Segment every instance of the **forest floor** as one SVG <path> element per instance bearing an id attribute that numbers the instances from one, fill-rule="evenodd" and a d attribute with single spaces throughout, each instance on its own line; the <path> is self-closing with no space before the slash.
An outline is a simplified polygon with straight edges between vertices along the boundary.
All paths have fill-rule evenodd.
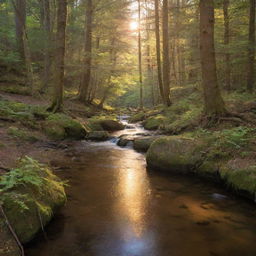
<path id="1" fill-rule="evenodd" d="M 42 131 L 33 129 L 26 126 L 21 122 L 7 119 L 8 120 L 1 120 L 0 132 L 0 136 L 1 140 L 0 145 L 1 150 L 0 153 L 0 172 L 4 173 L 6 169 L 13 169 L 16 165 L 17 159 L 23 156 L 28 155 L 34 158 L 43 163 L 47 164 L 56 168 L 56 164 L 51 161 L 58 159 L 60 159 L 63 156 L 63 151 L 67 149 L 69 144 L 73 142 L 68 140 L 60 141 L 56 141 L 48 138 Z M 29 96 L 7 93 L 2 93 L 1 91 L 0 95 L 1 99 L 16 102 L 32 105 L 46 106 L 50 103 L 43 99 L 36 99 Z M 19 134 L 18 131 L 23 131 L 25 128 L 26 134 Z M 16 134 L 14 127 L 18 129 Z M 25 135 L 29 133 L 28 137 Z"/>
<path id="2" fill-rule="evenodd" d="M 238 190 L 247 191 L 252 195 L 256 189 L 256 113 L 255 95 L 242 94 L 236 93 L 225 95 L 225 101 L 229 112 L 237 114 L 243 118 L 235 116 L 224 119 L 215 124 L 208 127 L 203 124 L 201 116 L 203 104 L 199 93 L 192 88 L 186 90 L 177 88 L 177 92 L 172 92 L 174 96 L 172 107 L 166 108 L 161 106 L 137 112 L 131 116 L 130 122 L 140 122 L 148 130 L 156 130 L 165 135 L 159 143 L 160 148 L 156 148 L 157 154 L 161 154 L 163 161 L 160 166 L 165 164 L 165 154 L 167 152 L 166 161 L 169 165 L 170 151 L 162 152 L 166 146 L 170 146 L 172 142 L 185 143 L 179 147 L 185 155 L 192 156 L 189 160 L 194 158 L 194 152 L 190 151 L 201 140 L 207 145 L 204 149 L 207 158 L 203 157 L 200 169 L 197 162 L 195 168 L 205 175 L 212 174 L 222 174 L 221 166 L 230 168 L 226 174 L 226 169 L 222 172 L 231 184 L 236 186 Z M 5 174 L 16 167 L 19 158 L 28 156 L 50 166 L 54 170 L 65 168 L 62 163 L 76 161 L 76 155 L 73 149 L 78 140 L 85 138 L 84 129 L 105 133 L 100 125 L 102 118 L 114 120 L 117 113 L 101 110 L 94 106 L 89 107 L 72 100 L 65 99 L 64 114 L 50 114 L 44 110 L 50 104 L 46 99 L 9 92 L 0 92 L 0 175 Z M 148 163 L 154 163 L 159 156 L 154 156 L 154 146 L 152 146 Z M 142 144 L 146 143 L 145 152 L 155 140 L 142 140 Z M 0 240 L 9 241 L 5 234 L 0 232 Z M 188 139 L 193 139 L 193 147 L 188 143 Z M 118 111 L 118 114 L 122 112 L 130 111 L 125 109 Z M 180 157 L 180 152 L 175 152 L 176 148 L 172 151 Z M 179 140 L 175 141 L 177 135 Z"/>

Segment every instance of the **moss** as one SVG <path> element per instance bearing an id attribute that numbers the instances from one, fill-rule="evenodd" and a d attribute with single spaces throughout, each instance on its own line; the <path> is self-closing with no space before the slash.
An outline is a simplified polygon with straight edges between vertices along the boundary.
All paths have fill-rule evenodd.
<path id="1" fill-rule="evenodd" d="M 15 138 L 16 138 L 27 141 L 33 142 L 38 141 L 38 138 L 34 135 L 30 134 L 32 133 L 28 131 L 26 131 L 23 129 L 16 127 L 11 126 L 11 127 L 8 128 L 7 133 L 11 136 Z"/>
<path id="2" fill-rule="evenodd" d="M 43 124 L 43 128 L 47 135 L 51 137 L 52 138 L 58 139 L 69 138 L 80 139 L 85 138 L 85 137 L 88 132 L 84 126 L 78 121 L 67 116 L 68 115 L 60 114 L 50 114 L 47 119 L 45 123 Z"/>
<path id="3" fill-rule="evenodd" d="M 43 130 L 47 136 L 51 139 L 56 140 L 62 140 L 66 138 L 67 136 L 67 135 L 64 128 L 55 123 L 51 122 L 44 122 L 43 126 Z"/>
<path id="4" fill-rule="evenodd" d="M 166 119 L 163 115 L 158 115 L 154 117 L 151 117 L 145 120 L 143 123 L 144 128 L 148 130 L 156 130 L 163 124 Z"/>
<path id="5" fill-rule="evenodd" d="M 148 152 L 146 151 L 150 148 L 151 144 L 159 138 L 159 136 L 152 136 L 148 137 L 144 137 L 136 138 L 135 137 L 133 146 L 135 150 L 142 152 Z"/>
<path id="6" fill-rule="evenodd" d="M 16 94 L 23 95 L 31 95 L 31 91 L 27 86 L 13 85 L 11 86 L 1 86 L 1 91 L 4 92 Z"/>
<path id="7" fill-rule="evenodd" d="M 129 122 L 134 123 L 141 121 L 142 121 L 144 120 L 146 116 L 144 112 L 140 112 L 138 113 L 137 113 L 133 115 L 129 118 Z"/>
<path id="8" fill-rule="evenodd" d="M 220 171 L 221 177 L 226 181 L 229 186 L 236 190 L 241 191 L 248 191 L 250 194 L 255 195 L 256 191 L 256 165 L 253 165 L 245 167 L 240 167 L 235 164 L 232 164 L 232 161 L 231 161 L 224 165 L 223 165 Z"/>
<path id="9" fill-rule="evenodd" d="M 184 172 L 188 172 L 192 169 L 196 168 L 201 161 L 203 152 L 206 146 L 202 141 L 178 136 L 172 136 L 168 137 L 164 137 L 159 139 L 152 143 L 147 153 L 147 157 L 146 157 L 148 165 L 154 167 L 165 170 L 174 171 Z"/>
<path id="10" fill-rule="evenodd" d="M 1 177 L 0 184 L 2 192 L 3 193 L 1 199 L 2 200 L 4 209 L 11 224 L 14 228 L 21 242 L 25 243 L 31 240 L 37 232 L 41 230 L 41 220 L 44 227 L 51 219 L 56 210 L 66 202 L 66 197 L 63 183 L 51 172 L 49 168 L 26 156 L 25 158 L 21 159 L 18 167 L 7 174 Z"/>
<path id="11" fill-rule="evenodd" d="M 168 132 L 168 133 L 177 134 L 184 130 L 185 129 L 192 128 L 197 125 L 196 124 L 201 114 L 202 110 L 203 109 L 195 107 L 193 108 L 188 110 L 182 113 L 178 114 L 175 115 L 171 117 L 172 121 L 164 126 L 164 130 Z"/>
<path id="12" fill-rule="evenodd" d="M 91 133 L 90 131 L 86 137 L 87 140 L 100 141 L 104 141 L 109 139 L 110 137 L 109 133 L 105 131 L 92 131 Z"/>
<path id="13" fill-rule="evenodd" d="M 116 116 L 108 116 L 102 115 L 100 116 L 95 116 L 87 120 L 87 124 L 91 131 L 115 131 L 124 129 L 124 125 L 123 125 L 118 121 L 116 120 Z"/>

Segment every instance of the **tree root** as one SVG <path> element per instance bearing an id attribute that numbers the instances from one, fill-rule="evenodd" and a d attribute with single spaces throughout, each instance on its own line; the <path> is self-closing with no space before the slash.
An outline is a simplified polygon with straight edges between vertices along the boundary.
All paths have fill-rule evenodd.
<path id="1" fill-rule="evenodd" d="M 251 125 L 256 125 L 256 120 L 249 120 L 245 115 L 238 113 L 230 112 L 228 112 L 222 115 L 204 116 L 201 119 L 201 123 L 202 127 L 207 128 L 209 128 L 219 124 L 223 122 L 231 122 L 242 125 L 253 124 Z"/>
<path id="2" fill-rule="evenodd" d="M 21 256 L 25 256 L 24 249 L 18 237 L 10 223 L 8 219 L 2 206 L 2 204 L 0 204 L 0 210 L 2 214 L 2 215 L 4 218 L 10 232 L 14 238 L 20 250 Z"/>

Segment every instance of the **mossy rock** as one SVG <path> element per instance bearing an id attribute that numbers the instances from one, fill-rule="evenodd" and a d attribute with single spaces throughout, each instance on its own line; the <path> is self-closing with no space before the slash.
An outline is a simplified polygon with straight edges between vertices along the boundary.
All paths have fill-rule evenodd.
<path id="1" fill-rule="evenodd" d="M 98 141 L 105 141 L 109 139 L 110 137 L 109 133 L 105 131 L 92 131 L 91 133 L 90 131 L 86 137 L 87 140 Z"/>
<path id="2" fill-rule="evenodd" d="M 87 120 L 87 124 L 91 131 L 108 131 L 110 132 L 115 131 L 122 130 L 126 127 L 123 124 L 116 120 L 112 119 L 108 119 L 108 117 L 100 116 L 95 116 L 97 117 L 93 117 Z"/>
<path id="3" fill-rule="evenodd" d="M 146 116 L 144 112 L 140 112 L 135 114 L 129 118 L 129 122 L 134 123 L 139 122 L 144 120 Z"/>
<path id="4" fill-rule="evenodd" d="M 76 139 L 84 139 L 88 132 L 85 126 L 83 125 L 78 121 L 69 117 L 69 116 L 62 114 L 51 114 L 43 124 L 43 129 L 49 137 L 57 139 L 71 138 Z"/>
<path id="5" fill-rule="evenodd" d="M 246 192 L 254 197 L 256 194 L 256 162 L 254 161 L 249 161 L 246 159 L 233 159 L 222 165 L 221 169 L 220 167 L 220 174 L 222 179 L 226 181 L 226 182 L 233 190 L 237 191 Z"/>
<path id="6" fill-rule="evenodd" d="M 134 149 L 140 152 L 147 152 L 147 151 L 150 147 L 152 143 L 158 139 L 159 139 L 159 136 L 148 136 L 146 137 L 142 137 L 136 138 L 134 139 L 134 143 L 133 145 Z"/>
<path id="7" fill-rule="evenodd" d="M 58 177 L 53 174 L 49 168 L 28 157 L 24 157 L 20 162 L 18 167 L 2 177 L 0 181 L 0 185 L 3 192 L 1 198 L 4 210 L 10 223 L 14 229 L 21 242 L 26 243 L 32 240 L 37 233 L 48 223 L 59 208 L 65 204 L 66 200 L 66 196 L 63 184 Z"/>
<path id="8" fill-rule="evenodd" d="M 101 120 L 96 120 L 93 118 L 91 118 L 87 120 L 87 125 L 90 129 L 92 131 L 103 131 L 103 129 L 101 125 Z"/>
<path id="9" fill-rule="evenodd" d="M 159 116 L 151 117 L 147 119 L 143 122 L 143 127 L 148 130 L 156 130 L 164 123 L 165 119 L 165 117 L 161 115 L 157 115 Z"/>
<path id="10" fill-rule="evenodd" d="M 100 124 L 103 129 L 103 130 L 108 131 L 117 131 L 122 130 L 126 127 L 123 124 L 115 120 L 102 120 L 100 123 Z"/>
<path id="11" fill-rule="evenodd" d="M 205 145 L 199 140 L 177 136 L 172 136 L 168 137 L 164 137 L 159 139 L 152 143 L 147 153 L 146 160 L 147 158 L 147 163 L 150 167 L 157 168 L 162 170 L 171 171 L 181 172 L 181 173 L 185 172 L 189 172 L 197 167 L 199 163 L 203 162 L 203 149 L 205 149 Z"/>
<path id="12" fill-rule="evenodd" d="M 62 140 L 66 138 L 67 136 L 65 129 L 61 126 L 60 127 L 57 123 L 49 122 L 48 123 L 47 121 L 43 123 L 43 130 L 50 139 L 57 140 Z"/>

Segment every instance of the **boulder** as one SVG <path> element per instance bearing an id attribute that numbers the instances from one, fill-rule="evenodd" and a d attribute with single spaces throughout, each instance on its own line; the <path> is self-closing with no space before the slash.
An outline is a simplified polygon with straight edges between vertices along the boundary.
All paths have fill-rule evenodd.
<path id="1" fill-rule="evenodd" d="M 168 137 L 164 137 L 160 138 L 153 142 L 149 149 L 147 153 L 146 160 L 147 158 L 147 163 L 150 167 L 157 168 L 163 170 L 180 172 L 184 173 L 189 172 L 198 167 L 203 160 L 203 155 L 205 147 L 204 143 L 199 140 L 177 136 L 172 136 Z"/>
<path id="2" fill-rule="evenodd" d="M 252 160 L 244 159 L 240 158 L 236 158 L 230 160 L 226 163 L 221 166 L 220 171 L 221 178 L 235 191 L 239 191 L 248 195 L 252 195 L 254 197 L 256 194 L 256 163 L 254 159 Z"/>
<path id="3" fill-rule="evenodd" d="M 102 120 L 100 123 L 103 129 L 103 130 L 108 131 L 117 131 L 122 130 L 126 127 L 121 123 L 120 122 L 113 120 Z"/>
<path id="4" fill-rule="evenodd" d="M 86 137 L 87 140 L 98 141 L 105 141 L 109 139 L 110 137 L 109 133 L 105 131 L 92 131 L 91 133 L 90 131 Z"/>
<path id="5" fill-rule="evenodd" d="M 63 114 L 50 114 L 46 121 L 42 123 L 42 128 L 45 133 L 52 139 L 60 140 L 63 139 L 67 138 L 78 139 L 84 139 L 88 132 L 88 129 L 77 120 Z"/>
<path id="6" fill-rule="evenodd" d="M 157 116 L 150 117 L 143 122 L 143 127 L 148 130 L 157 130 L 159 128 L 161 124 L 163 124 L 166 118 L 165 117 L 161 115 L 157 115 Z"/>
<path id="7" fill-rule="evenodd" d="M 146 136 L 142 137 L 136 138 L 135 137 L 133 146 L 135 150 L 142 152 L 147 152 L 147 151 L 150 147 L 153 142 L 157 140 L 160 136 L 148 136 L 144 137 Z"/>
<path id="8" fill-rule="evenodd" d="M 26 243 L 32 240 L 37 233 L 50 221 L 58 209 L 66 203 L 66 196 L 63 184 L 58 177 L 53 174 L 49 168 L 28 157 L 24 157 L 20 162 L 18 167 L 2 177 L 1 182 L 2 188 L 4 192 L 1 196 L 5 213 L 11 225 L 14 229 L 21 243 Z M 4 185 L 10 179 L 10 175 L 12 177 L 12 181 L 8 186 Z"/>
<path id="9" fill-rule="evenodd" d="M 134 136 L 132 135 L 122 135 L 121 137 L 120 135 L 119 141 L 118 139 L 117 145 L 121 147 L 125 147 L 129 144 L 133 143 L 134 139 Z"/>
<path id="10" fill-rule="evenodd" d="M 144 112 L 140 112 L 135 114 L 129 118 L 129 122 L 134 123 L 141 121 L 143 121 L 144 120 L 146 116 Z"/>

